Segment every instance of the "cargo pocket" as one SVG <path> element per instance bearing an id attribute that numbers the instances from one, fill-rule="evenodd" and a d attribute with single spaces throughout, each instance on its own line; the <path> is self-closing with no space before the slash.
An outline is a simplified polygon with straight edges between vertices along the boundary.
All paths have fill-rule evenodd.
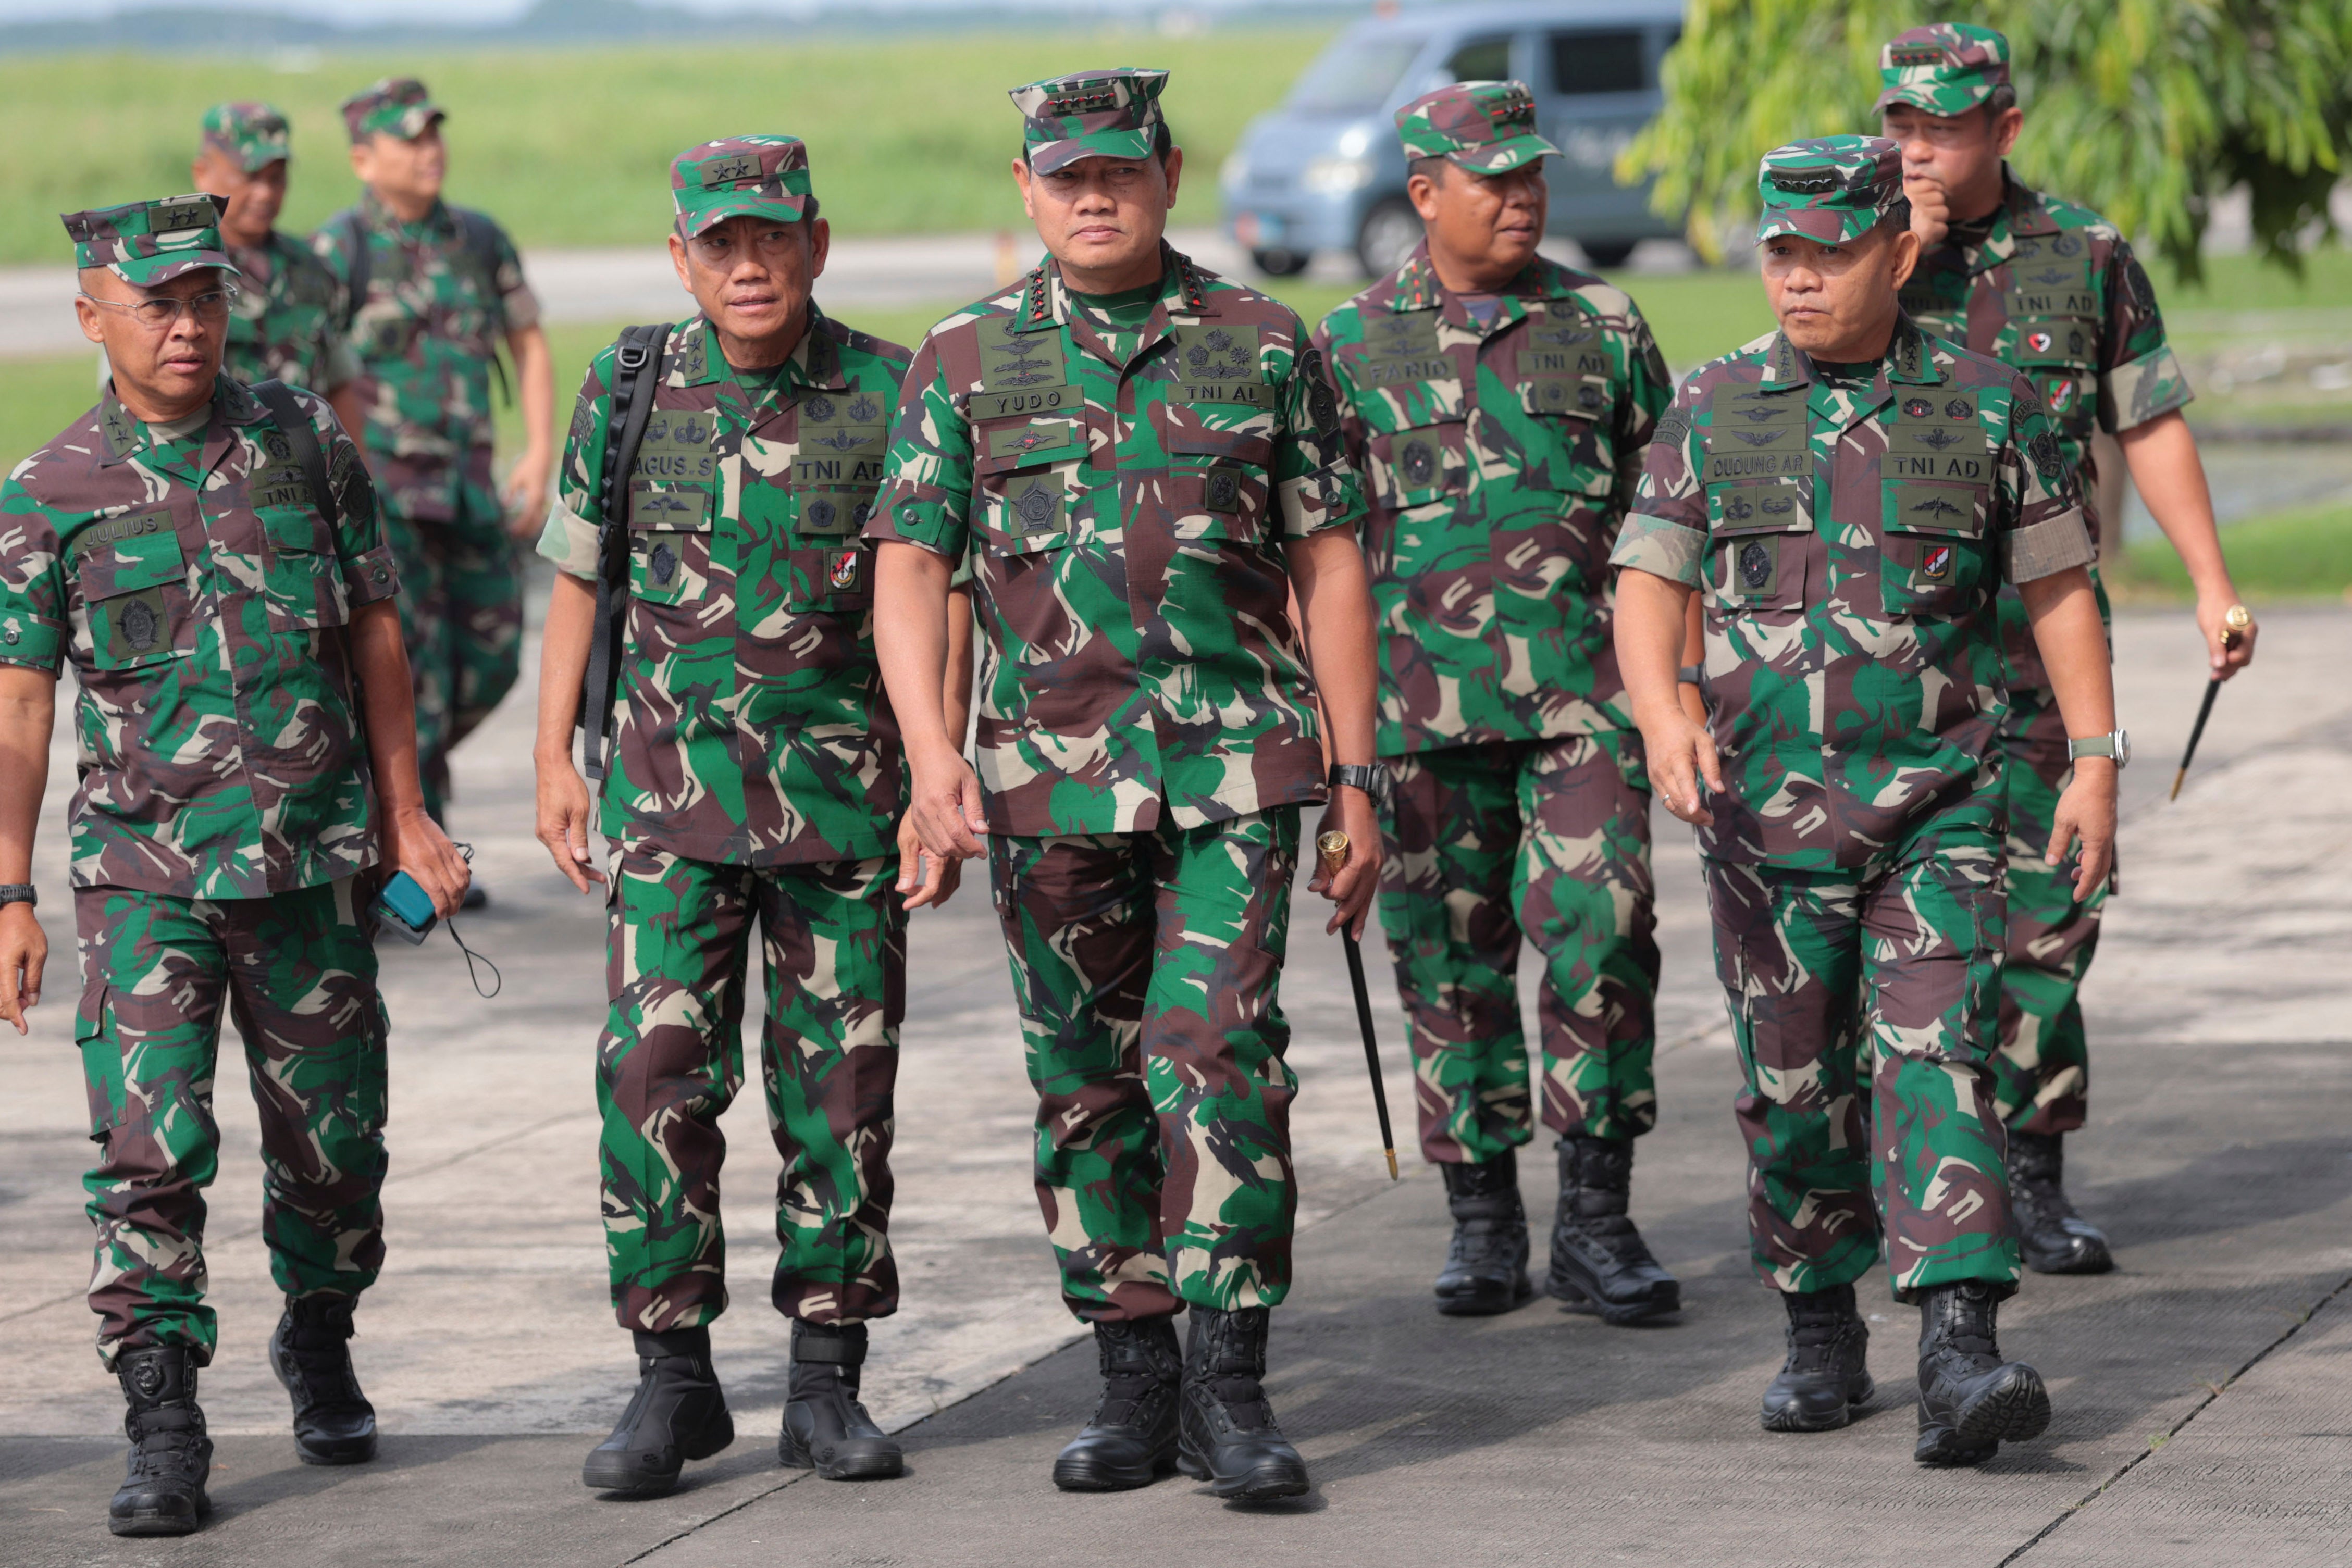
<path id="1" fill-rule="evenodd" d="M 346 624 L 350 615 L 342 570 L 322 518 L 308 507 L 277 506 L 258 509 L 268 549 L 265 575 L 273 626 L 280 630 L 312 630 Z"/>
<path id="2" fill-rule="evenodd" d="M 1076 419 L 1040 419 L 976 431 L 975 488 L 971 500 L 972 518 L 986 553 L 999 558 L 1026 556 L 1061 548 L 1069 543 L 1073 477 L 1085 452 L 1083 426 Z M 1051 434 L 1048 443 L 1026 444 L 1028 435 Z M 1049 434 L 1034 428 L 1045 425 L 1057 427 Z"/>
<path id="3" fill-rule="evenodd" d="M 187 569 L 180 541 L 166 514 L 157 513 L 161 524 L 153 533 L 128 533 L 87 550 L 77 569 L 80 589 L 89 614 L 94 664 L 99 670 L 127 670 L 158 664 L 189 652 L 193 645 L 192 601 L 186 585 Z"/>
<path id="4" fill-rule="evenodd" d="M 713 532 L 710 491 L 692 486 L 673 486 L 640 481 L 631 484 L 628 516 L 631 548 L 631 594 L 649 605 L 674 606 L 699 603 L 709 592 Z"/>
<path id="5" fill-rule="evenodd" d="M 1801 609 L 1807 601 L 1808 543 L 1812 536 L 1810 479 L 1769 479 L 1709 485 L 1706 488 L 1709 521 L 1705 584 L 1709 607 L 1719 612 L 1783 612 Z"/>
<path id="6" fill-rule="evenodd" d="M 874 547 L 847 542 L 835 547 L 794 549 L 789 552 L 791 576 L 784 608 L 796 612 L 856 613 L 872 609 Z"/>
<path id="7" fill-rule="evenodd" d="M 121 1051 L 109 1028 L 110 982 L 101 977 L 86 983 L 77 1012 L 75 1038 L 77 1051 L 81 1057 L 89 1116 L 90 1141 L 104 1145 L 113 1131 L 126 1118 Z"/>

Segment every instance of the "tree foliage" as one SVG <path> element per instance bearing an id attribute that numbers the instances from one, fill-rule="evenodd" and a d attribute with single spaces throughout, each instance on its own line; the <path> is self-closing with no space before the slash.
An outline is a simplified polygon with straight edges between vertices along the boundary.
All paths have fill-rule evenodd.
<path id="1" fill-rule="evenodd" d="M 1980 0 L 1973 5 L 1895 4 L 1889 0 L 1689 0 L 1683 39 L 1664 62 L 1664 110 L 1620 161 L 1621 178 L 1655 173 L 1657 210 L 1687 213 L 1694 244 L 1714 256 L 1719 235 L 1754 213 L 1756 163 L 1770 147 L 1801 137 L 1874 130 L 1879 47 L 1898 31 L 1933 20 L 1995 26 L 2008 36 L 2027 128 L 2012 161 L 2027 182 L 2095 208 L 2192 277 L 2214 198 L 2242 183 L 2252 192 L 2254 236 L 2268 258 L 2298 270 L 2297 241 L 2315 223 L 2328 228 L 2327 200 L 2352 153 L 2352 0 Z"/>

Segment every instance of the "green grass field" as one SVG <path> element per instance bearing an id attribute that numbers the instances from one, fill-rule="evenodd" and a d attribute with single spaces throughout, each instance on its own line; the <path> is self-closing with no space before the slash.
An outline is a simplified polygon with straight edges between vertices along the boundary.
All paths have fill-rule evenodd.
<path id="1" fill-rule="evenodd" d="M 1240 29 L 1181 39 L 1108 32 L 1026 34 L 1008 29 L 980 37 L 912 37 L 786 46 L 762 41 L 723 54 L 702 48 L 329 56 L 314 71 L 280 75 L 263 58 L 112 55 L 43 56 L 0 60 L 0 100 L 8 103 L 9 132 L 0 142 L 0 264 L 66 260 L 58 213 L 185 191 L 201 113 L 217 100 L 257 97 L 279 105 L 294 126 L 294 174 L 285 226 L 305 231 L 356 196 L 338 101 L 383 74 L 419 75 L 449 113 L 450 198 L 493 213 L 523 246 L 618 246 L 658 240 L 668 225 L 667 163 L 681 150 L 719 134 L 782 131 L 806 140 L 817 193 L 845 234 L 940 232 L 1019 225 L 1022 212 L 1005 170 L 1019 146 L 1020 120 L 1004 90 L 1050 74 L 1121 62 L 1171 69 L 1164 104 L 1189 160 L 1176 221 L 1213 221 L 1217 169 L 1250 117 L 1276 104 L 1330 31 Z"/>

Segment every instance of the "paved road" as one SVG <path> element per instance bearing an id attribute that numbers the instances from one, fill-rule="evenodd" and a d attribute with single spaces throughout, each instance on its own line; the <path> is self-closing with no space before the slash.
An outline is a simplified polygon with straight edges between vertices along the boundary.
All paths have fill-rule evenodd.
<path id="1" fill-rule="evenodd" d="M 2182 801 L 2160 803 L 2200 681 L 2179 616 L 2127 614 L 2116 628 L 2125 713 L 2147 759 L 2129 772 L 2125 884 L 2089 999 L 2099 1046 L 2095 1131 L 2074 1143 L 2075 1188 L 2117 1237 L 2123 1269 L 2102 1281 L 2032 1281 L 2005 1319 L 2009 1344 L 2051 1375 L 2059 1414 L 2051 1436 L 1980 1473 L 1923 1475 L 1909 1465 L 1908 1313 L 1874 1298 L 1878 1411 L 1844 1435 L 1773 1438 L 1755 1427 L 1754 1399 L 1780 1354 L 1777 1308 L 1747 1277 L 1728 1055 L 1687 835 L 1661 819 L 1663 1124 L 1642 1147 L 1635 1209 L 1692 1302 L 1678 1326 L 1613 1332 L 1542 1303 L 1473 1326 L 1439 1320 L 1426 1296 L 1444 1238 L 1441 1189 L 1425 1169 L 1383 1179 L 1337 946 L 1301 919 L 1286 988 L 1299 1072 L 1300 1289 L 1276 1332 L 1274 1396 L 1318 1484 L 1293 1508 L 1227 1510 L 1179 1481 L 1111 1500 L 1064 1498 L 1045 1479 L 1054 1448 L 1084 1416 L 1091 1358 L 1057 1303 L 1026 1177 L 1027 1102 L 993 918 L 970 894 L 916 925 L 898 1156 L 906 1311 L 877 1330 L 872 1403 L 910 1442 L 913 1477 L 867 1488 L 802 1482 L 772 1462 L 786 1337 L 764 1294 L 772 1164 L 756 1102 L 732 1111 L 737 1301 L 717 1338 L 741 1439 L 668 1500 L 600 1504 L 576 1486 L 578 1458 L 615 1414 L 633 1368 L 604 1306 L 589 1062 L 599 1011 L 598 911 L 554 882 L 527 834 L 529 703 L 518 699 L 460 757 L 456 830 L 474 841 L 498 904 L 467 932 L 506 969 L 499 998 L 476 1001 L 450 944 L 386 955 L 395 1048 L 388 1275 L 363 1309 L 356 1355 L 389 1434 L 381 1463 L 348 1472 L 292 1464 L 282 1398 L 261 1364 L 275 1306 L 257 1232 L 254 1112 L 232 1074 L 218 1097 L 226 1139 L 209 1253 L 224 1343 L 204 1392 L 222 1448 L 216 1527 L 179 1545 L 113 1543 L 98 1519 L 120 1467 L 119 1398 L 90 1354 L 78 1175 L 88 1156 L 67 973 L 58 974 L 33 1038 L 0 1048 L 0 1563 L 245 1563 L 298 1552 L 307 1563 L 1098 1563 L 1108 1543 L 1180 1537 L 1221 1555 L 1349 1564 L 1478 1552 L 1480 1560 L 1877 1564 L 1912 1552 L 1943 1563 L 2057 1563 L 2352 1564 L 2347 1433 L 2352 1431 L 2351 914 L 2341 891 L 2352 868 L 2352 612 L 2298 611 L 2269 618 L 2263 666 L 2226 695 Z M 39 877 L 62 887 L 61 801 L 52 799 Z M 1542 1159 L 1524 1165 L 1530 1210 L 1548 1212 Z M 1387 1031 L 1391 1099 L 1408 1088 L 1392 1018 Z"/>

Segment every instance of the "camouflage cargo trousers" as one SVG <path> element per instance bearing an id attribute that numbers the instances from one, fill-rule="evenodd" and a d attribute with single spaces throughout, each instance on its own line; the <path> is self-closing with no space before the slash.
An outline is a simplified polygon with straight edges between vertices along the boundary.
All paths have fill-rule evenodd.
<path id="1" fill-rule="evenodd" d="M 353 905 L 353 877 L 328 884 L 251 900 L 197 900 L 107 886 L 75 889 L 76 919 L 84 988 L 76 1028 L 100 1162 L 84 1179 L 97 1243 L 89 1301 L 100 1319 L 98 1351 L 110 1368 L 121 1349 L 183 1343 L 207 1363 L 217 1339 L 202 1247 L 207 1207 L 204 1191 L 217 1173 L 219 1136 L 212 1104 L 224 1003 L 243 1039 L 259 1118 L 263 1172 L 262 1233 L 277 1284 L 288 1296 L 358 1295 L 375 1281 L 383 1256 L 380 1189 L 385 1174 L 386 1017 L 377 987 L 376 953 Z"/>
<path id="2" fill-rule="evenodd" d="M 399 567 L 402 591 L 397 601 L 414 685 L 420 771 L 428 814 L 444 821 L 449 790 L 449 754 L 501 703 L 519 677 L 522 605 L 519 548 L 508 533 L 495 495 L 482 483 L 463 486 L 464 503 L 452 519 L 437 520 L 409 515 L 398 503 L 403 489 L 394 472 L 379 477 L 384 532 Z M 379 460 L 396 472 L 402 459 Z M 488 452 L 478 464 L 487 477 Z"/>
<path id="3" fill-rule="evenodd" d="M 2053 868 L 2043 863 L 2057 803 L 2071 775 L 2066 730 L 2052 689 L 2013 679 L 2001 733 L 2008 823 L 2008 931 L 2000 1009 L 1996 1092 L 2001 1116 L 2014 1131 L 2058 1134 L 2081 1128 L 2086 1118 L 2088 1042 L 2078 994 L 2096 948 L 2104 909 L 2114 882 L 2082 904 L 2073 899 L 2074 856 Z M 2005 595 L 2000 608 L 2006 638 L 2031 637 L 2021 605 Z"/>
<path id="4" fill-rule="evenodd" d="M 1193 828 L 1097 835 L 990 836 L 992 890 L 1009 947 L 1030 1077 L 1039 1097 L 1034 1179 L 1068 1306 L 1081 1320 L 1117 1321 L 1166 1315 L 1185 1302 L 1226 1309 L 1278 1305 L 1289 1288 L 1296 1197 L 1287 1118 L 1297 1080 L 1284 1061 L 1290 1033 L 1276 1001 L 1300 833 L 1298 808 L 1286 807 Z"/>
<path id="5" fill-rule="evenodd" d="M 1862 871 L 1806 872 L 1703 861 L 1714 922 L 1717 957 L 1745 1081 L 1734 1108 L 1748 1151 L 1751 1256 L 1759 1274 L 1781 1291 L 1814 1291 L 1861 1279 L 1885 1249 L 1898 1299 L 1934 1285 L 1971 1279 L 2012 1287 L 2021 1263 L 2010 1220 L 2004 1132 L 1995 1109 L 1992 1061 L 2002 935 L 2001 850 L 1981 821 L 1962 830 L 1927 831 Z"/>
<path id="6" fill-rule="evenodd" d="M 1410 1027 L 1423 1153 L 1431 1163 L 1485 1163 L 1533 1137 L 1534 1113 L 1516 976 L 1523 933 L 1544 958 L 1538 1006 L 1542 1124 L 1556 1133 L 1624 1139 L 1650 1130 L 1657 1117 L 1653 1067 L 1659 955 L 1655 943 L 1647 783 L 1638 732 L 1622 731 L 1540 741 L 1466 746 L 1385 758 L 1395 789 L 1383 815 L 1387 853 L 1379 906 Z"/>
<path id="7" fill-rule="evenodd" d="M 823 1323 L 864 1322 L 896 1311 L 898 1278 L 887 1239 L 894 1090 L 905 982 L 905 912 L 895 889 L 895 856 L 755 869 L 688 859 L 641 843 L 619 847 L 610 859 L 607 973 L 610 1008 L 597 1061 L 603 1213 L 613 1302 L 622 1327 L 651 1333 L 700 1327 L 718 1318 L 728 1303 L 719 1182 L 726 1148 L 719 1123 L 743 1082 L 741 1025 L 753 919 L 758 920 L 766 985 L 761 1061 L 770 1129 L 783 1163 L 776 1188 L 779 1255 L 771 1298 L 785 1316 Z"/>

